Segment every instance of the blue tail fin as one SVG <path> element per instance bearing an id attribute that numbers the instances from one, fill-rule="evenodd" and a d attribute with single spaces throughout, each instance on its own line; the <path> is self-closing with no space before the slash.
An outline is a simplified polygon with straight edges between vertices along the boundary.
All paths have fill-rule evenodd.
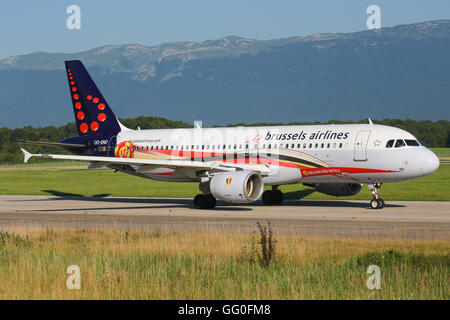
<path id="1" fill-rule="evenodd" d="M 66 70 L 68 78 L 70 90 L 78 133 L 80 136 L 95 135 L 107 135 L 109 136 L 116 135 L 121 129 L 116 117 L 110 108 L 105 99 L 85 68 L 81 61 L 74 60 L 72 61 L 65 61 Z"/>

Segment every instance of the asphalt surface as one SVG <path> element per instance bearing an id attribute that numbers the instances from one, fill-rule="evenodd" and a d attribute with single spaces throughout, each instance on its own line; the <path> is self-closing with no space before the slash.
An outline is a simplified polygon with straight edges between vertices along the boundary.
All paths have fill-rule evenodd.
<path id="1" fill-rule="evenodd" d="M 112 228 L 127 230 L 175 230 L 249 233 L 257 230 L 256 223 L 270 221 L 276 232 L 312 236 L 419 239 L 450 239 L 450 202 L 426 202 L 388 201 L 385 208 L 381 210 L 369 209 L 369 201 L 319 201 L 311 200 L 285 201 L 281 206 L 264 206 L 260 201 L 253 204 L 237 204 L 233 205 L 218 201 L 218 206 L 213 210 L 197 210 L 193 208 L 191 199 L 145 198 L 98 197 L 46 196 L 0 196 L 0 230 L 29 230 L 53 228 L 75 228 L 86 227 L 103 229 Z"/>

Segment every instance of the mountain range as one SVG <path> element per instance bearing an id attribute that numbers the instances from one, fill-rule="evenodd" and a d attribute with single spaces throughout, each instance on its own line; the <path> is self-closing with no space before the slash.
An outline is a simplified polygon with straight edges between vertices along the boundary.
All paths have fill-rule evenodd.
<path id="1" fill-rule="evenodd" d="M 117 115 L 122 118 L 150 115 L 185 121 L 202 120 L 207 125 L 222 125 L 239 122 L 274 122 L 344 120 L 357 120 L 367 117 L 378 119 L 391 118 L 422 120 L 450 119 L 450 20 L 440 20 L 351 33 L 331 33 L 271 40 L 255 40 L 232 36 L 210 41 L 165 43 L 157 46 L 133 44 L 103 46 L 75 54 L 38 52 L 0 60 L 0 126 L 16 127 L 58 125 L 73 121 L 73 117 L 64 69 L 64 60 L 79 59 L 83 62 Z"/>

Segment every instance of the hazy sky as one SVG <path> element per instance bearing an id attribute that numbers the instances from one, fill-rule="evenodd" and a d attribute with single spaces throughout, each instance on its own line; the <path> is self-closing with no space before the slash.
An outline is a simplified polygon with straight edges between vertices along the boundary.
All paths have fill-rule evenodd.
<path id="1" fill-rule="evenodd" d="M 331 0 L 327 1 L 319 0 L 310 1 L 292 0 L 221 0 L 164 0 L 158 1 L 146 0 L 110 1 L 96 0 L 42 0 L 36 1 L 11 0 L 0 3 L 0 59 L 13 55 L 25 54 L 37 51 L 60 52 L 77 52 L 108 44 L 136 43 L 150 45 L 176 41 L 197 41 L 220 38 L 229 35 L 235 35 L 256 39 L 269 39 L 294 36 L 302 36 L 314 33 L 331 32 L 348 32 L 366 30 L 366 10 L 369 5 L 375 4 L 381 7 L 381 26 L 386 27 L 423 21 L 450 18 L 450 0 L 419 1 L 413 0 Z M 65 10 L 73 3 L 81 8 L 81 30 L 70 30 L 65 26 L 68 15 Z"/>

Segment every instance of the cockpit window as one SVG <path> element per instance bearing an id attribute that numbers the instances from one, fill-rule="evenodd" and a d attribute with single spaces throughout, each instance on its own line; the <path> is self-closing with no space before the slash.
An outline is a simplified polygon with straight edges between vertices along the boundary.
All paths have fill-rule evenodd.
<path id="1" fill-rule="evenodd" d="M 390 140 L 389 140 L 386 145 L 386 148 L 392 148 L 394 144 L 395 139 L 394 141 L 394 139 Z"/>
<path id="2" fill-rule="evenodd" d="M 409 146 L 420 146 L 419 142 L 416 140 L 407 140 L 405 139 L 406 144 Z"/>
<path id="3" fill-rule="evenodd" d="M 405 140 L 399 139 L 397 141 L 396 139 L 395 148 L 397 148 L 402 147 L 406 145 L 404 141 Z"/>

